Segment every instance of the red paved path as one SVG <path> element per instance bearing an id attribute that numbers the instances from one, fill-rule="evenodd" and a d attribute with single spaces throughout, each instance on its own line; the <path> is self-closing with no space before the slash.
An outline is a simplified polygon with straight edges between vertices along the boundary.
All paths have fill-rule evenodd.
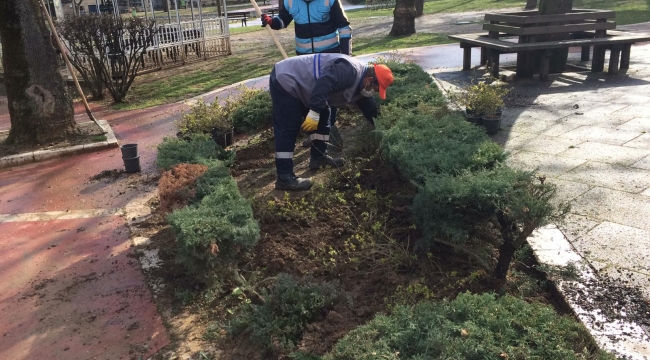
<path id="1" fill-rule="evenodd" d="M 0 283 L 0 359 L 137 359 L 142 354 L 144 359 L 166 345 L 169 340 L 128 238 L 128 230 L 122 217 L 110 216 L 69 220 L 2 222 L 1 215 L 73 210 L 119 209 L 139 194 L 137 188 L 129 187 L 129 181 L 142 175 L 125 176 L 118 181 L 89 181 L 90 177 L 106 170 L 123 168 L 120 149 L 110 149 L 66 158 L 0 170 Z M 138 142 L 144 175 L 154 173 L 155 148 L 162 138 L 174 134 L 173 121 L 180 106 L 170 105 L 153 109 L 118 113 L 98 112 L 97 117 L 109 121 L 117 137 L 123 143 Z M 83 114 L 83 109 L 77 108 L 77 114 Z"/>

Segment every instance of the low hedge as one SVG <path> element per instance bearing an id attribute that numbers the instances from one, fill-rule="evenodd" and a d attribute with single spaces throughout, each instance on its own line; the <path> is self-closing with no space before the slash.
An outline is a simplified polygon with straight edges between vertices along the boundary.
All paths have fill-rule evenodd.
<path id="1" fill-rule="evenodd" d="M 462 247 L 462 243 L 470 238 L 473 229 L 483 228 L 486 223 L 494 224 L 501 233 L 501 240 L 489 244 L 499 243 L 499 256 L 495 269 L 495 276 L 501 280 L 505 278 L 515 251 L 525 244 L 525 240 L 535 229 L 552 221 L 561 219 L 568 210 L 567 206 L 556 208 L 550 202 L 556 191 L 555 187 L 529 173 L 514 171 L 503 164 L 507 154 L 485 134 L 484 130 L 465 121 L 463 116 L 448 109 L 441 91 L 433 84 L 427 82 L 430 76 L 414 64 L 391 64 L 396 80 L 382 109 L 382 114 L 376 122 L 381 142 L 382 153 L 412 182 L 418 186 L 418 194 L 411 209 L 415 216 L 417 224 L 425 235 L 418 245 L 428 245 L 435 241 L 451 244 L 462 250 L 471 251 Z"/>
<path id="2" fill-rule="evenodd" d="M 614 359 L 614 357 L 597 349 L 586 329 L 572 318 L 560 316 L 551 307 L 537 303 L 529 303 L 508 295 L 498 298 L 491 294 L 478 295 L 460 294 L 455 300 L 439 302 L 421 302 L 412 307 L 397 306 L 390 316 L 380 315 L 370 322 L 352 331 L 338 342 L 330 354 L 324 356 L 324 360 L 367 360 L 384 359 L 407 360 L 442 359 L 491 359 L 495 360 L 518 359 L 568 360 L 575 359 Z"/>
<path id="3" fill-rule="evenodd" d="M 167 216 L 167 220 L 175 234 L 178 247 L 178 260 L 188 269 L 189 273 L 205 283 L 209 284 L 214 282 L 218 273 L 225 274 L 234 270 L 242 255 L 252 248 L 259 241 L 260 231 L 258 223 L 254 219 L 251 204 L 240 193 L 235 180 L 228 175 L 219 179 L 211 179 L 211 192 L 203 197 L 199 203 L 175 211 Z"/>
<path id="4" fill-rule="evenodd" d="M 395 116 L 400 118 L 387 130 L 381 132 L 381 148 L 384 154 L 401 169 L 404 175 L 422 185 L 426 175 L 441 173 L 458 174 L 464 171 L 491 168 L 506 158 L 505 154 L 501 147 L 489 139 L 483 130 L 465 121 L 456 114 L 451 113 L 439 118 L 435 118 L 428 114 L 415 114 L 405 111 L 401 112 L 397 111 Z M 378 119 L 378 127 L 383 127 L 385 118 Z"/>
<path id="5" fill-rule="evenodd" d="M 164 138 L 162 143 L 158 145 L 157 166 L 164 170 L 168 170 L 174 166 L 182 163 L 197 164 L 210 159 L 215 159 L 228 160 L 232 159 L 233 153 L 224 150 L 217 146 L 216 142 L 207 134 L 190 134 L 187 139 L 169 138 Z"/>
<path id="6" fill-rule="evenodd" d="M 241 101 L 231 112 L 230 117 L 235 131 L 239 133 L 245 133 L 261 129 L 271 124 L 273 107 L 270 92 L 262 90 L 247 90 L 245 97 L 245 101 Z"/>
<path id="7" fill-rule="evenodd" d="M 192 199 L 185 199 L 190 205 L 175 210 L 167 216 L 167 220 L 176 237 L 178 248 L 178 261 L 184 265 L 190 274 L 207 284 L 215 283 L 217 273 L 223 277 L 236 271 L 236 266 L 241 257 L 256 244 L 260 236 L 260 227 L 254 218 L 250 202 L 241 196 L 236 182 L 231 176 L 225 162 L 217 159 L 231 155 L 217 147 L 216 143 L 207 135 L 190 135 L 189 141 L 167 138 L 159 146 L 157 165 L 164 169 L 173 167 L 177 169 L 180 163 L 201 164 L 202 174 L 193 181 Z"/>

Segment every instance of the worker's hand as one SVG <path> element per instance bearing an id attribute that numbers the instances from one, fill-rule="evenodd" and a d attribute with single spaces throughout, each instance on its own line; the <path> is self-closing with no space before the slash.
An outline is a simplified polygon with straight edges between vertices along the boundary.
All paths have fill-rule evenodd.
<path id="1" fill-rule="evenodd" d="M 273 19 L 272 17 L 265 13 L 261 15 L 262 28 L 263 27 L 265 27 L 267 25 L 272 25 Z"/>
<path id="2" fill-rule="evenodd" d="M 319 122 L 320 117 L 319 113 L 313 110 L 310 110 L 306 118 L 301 127 L 303 131 L 309 132 L 313 132 L 317 130 Z"/>

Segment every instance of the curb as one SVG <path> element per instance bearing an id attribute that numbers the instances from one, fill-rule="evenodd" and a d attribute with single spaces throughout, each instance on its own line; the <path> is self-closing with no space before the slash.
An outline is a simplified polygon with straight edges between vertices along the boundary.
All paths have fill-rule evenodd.
<path id="1" fill-rule="evenodd" d="M 596 272 L 584 258 L 576 252 L 561 230 L 552 224 L 537 231 L 527 240 L 538 262 L 551 268 L 566 268 L 573 265 L 578 272 L 569 278 L 565 275 L 551 281 L 557 292 L 590 333 L 601 349 L 612 353 L 619 358 L 633 360 L 650 360 L 650 337 L 641 325 L 626 318 L 626 311 L 622 306 L 617 314 L 607 314 L 602 311 L 602 294 L 609 290 L 598 285 L 600 278 Z M 587 309 L 584 304 L 589 304 Z"/>
<path id="2" fill-rule="evenodd" d="M 0 158 L 0 169 L 31 163 L 72 155 L 95 151 L 119 146 L 117 140 L 113 131 L 109 124 L 106 120 L 99 120 L 98 123 L 106 133 L 105 134 L 107 140 L 83 145 L 78 145 L 52 150 L 39 150 L 26 153 L 7 156 Z"/>

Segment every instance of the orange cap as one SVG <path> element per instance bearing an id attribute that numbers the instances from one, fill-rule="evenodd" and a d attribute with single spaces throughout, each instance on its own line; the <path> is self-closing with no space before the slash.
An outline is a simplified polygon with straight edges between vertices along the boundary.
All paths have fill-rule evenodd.
<path id="1" fill-rule="evenodd" d="M 386 65 L 382 64 L 374 64 L 374 68 L 376 77 L 379 84 L 379 95 L 382 100 L 386 100 L 386 91 L 389 86 L 393 83 L 394 79 L 392 72 Z"/>

